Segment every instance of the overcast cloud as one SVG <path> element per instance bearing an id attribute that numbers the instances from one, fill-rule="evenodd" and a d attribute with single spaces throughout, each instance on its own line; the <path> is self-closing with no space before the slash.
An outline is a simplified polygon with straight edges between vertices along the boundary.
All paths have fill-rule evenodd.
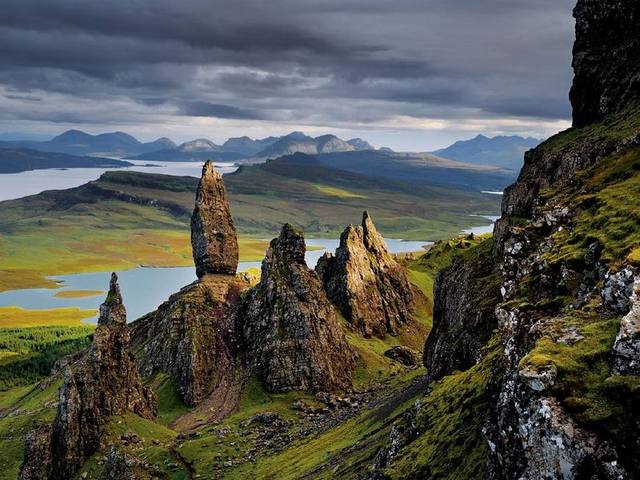
<path id="1" fill-rule="evenodd" d="M 568 126 L 571 47 L 573 40 L 572 0 L 238 0 L 232 1 L 176 0 L 3 0 L 0 18 L 0 132 L 17 131 L 33 134 L 55 134 L 74 126 L 91 132 L 123 129 L 145 140 L 167 135 L 178 141 L 203 136 L 219 141 L 234 135 L 264 136 L 299 129 L 311 134 L 333 132 L 346 137 L 362 136 L 377 144 L 405 150 L 428 150 L 476 133 L 497 134 L 512 133 L 545 136 Z"/>

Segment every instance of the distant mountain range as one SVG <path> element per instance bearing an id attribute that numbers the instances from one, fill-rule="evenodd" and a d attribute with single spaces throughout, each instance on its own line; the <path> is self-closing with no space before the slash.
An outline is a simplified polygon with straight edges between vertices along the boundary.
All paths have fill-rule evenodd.
<path id="1" fill-rule="evenodd" d="M 479 165 L 492 165 L 518 172 L 522 168 L 524 157 L 524 152 L 539 145 L 543 140 L 530 137 L 526 138 L 518 136 L 498 136 L 490 138 L 483 135 L 479 135 L 472 139 L 455 142 L 449 147 L 431 152 L 441 157 L 462 162 Z"/>
<path id="2" fill-rule="evenodd" d="M 283 137 L 269 137 L 255 140 L 246 136 L 229 139 L 220 146 L 207 139 L 197 139 L 177 145 L 171 140 L 164 137 L 151 142 L 143 143 L 125 132 L 116 132 L 93 135 L 77 130 L 69 130 L 47 141 L 24 140 L 0 141 L 0 148 L 23 148 L 46 152 L 58 152 L 72 155 L 127 158 L 139 160 L 196 161 L 209 159 L 221 161 L 232 161 L 250 158 L 271 158 L 298 152 L 313 154 L 344 151 L 375 150 L 373 146 L 364 140 L 357 138 L 345 141 L 333 135 L 325 135 L 315 138 L 308 136 L 301 132 L 293 132 Z"/>
<path id="3" fill-rule="evenodd" d="M 357 138 L 345 141 L 334 135 L 325 135 L 317 137 L 310 137 L 301 132 L 293 132 L 285 136 L 279 137 L 270 137 L 254 140 L 248 137 L 231 138 L 220 146 L 206 139 L 200 139 L 184 143 L 174 148 L 166 148 L 161 150 L 144 153 L 130 158 L 137 160 L 191 161 L 208 159 L 217 160 L 237 160 L 249 158 L 259 160 L 278 157 L 295 153 L 318 154 L 353 151 L 376 150 L 373 146 L 364 140 Z"/>
<path id="4" fill-rule="evenodd" d="M 310 165 L 314 163 L 325 167 L 373 177 L 405 182 L 412 184 L 427 184 L 476 191 L 490 190 L 501 191 L 515 180 L 517 174 L 510 170 L 492 166 L 476 165 L 449 160 L 427 153 L 403 153 L 378 150 L 374 151 L 352 151 L 327 153 L 312 155 L 298 153 L 281 158 L 300 164 L 306 162 Z"/>
<path id="5" fill-rule="evenodd" d="M 132 166 L 132 163 L 125 161 L 106 158 L 87 156 L 78 156 L 55 152 L 43 152 L 29 149 L 17 148 L 0 148 L 0 173 L 17 173 L 25 171 L 55 168 L 112 168 Z"/>
<path id="6" fill-rule="evenodd" d="M 377 148 L 361 138 L 344 140 L 334 135 L 312 137 L 297 131 L 284 136 L 255 139 L 246 136 L 230 138 L 221 145 L 204 138 L 197 139 L 177 145 L 171 140 L 164 137 L 151 142 L 143 143 L 127 133 L 117 132 L 93 135 L 77 130 L 70 130 L 47 141 L 0 141 L 0 149 L 26 149 L 88 157 L 114 157 L 139 160 L 174 161 L 202 161 L 209 159 L 216 161 L 233 161 L 249 160 L 254 163 L 297 153 L 312 155 L 324 155 L 348 152 L 363 152 L 381 154 L 396 154 L 390 148 Z M 480 135 L 470 140 L 459 141 L 448 147 L 431 153 L 430 155 L 474 165 L 491 165 L 517 173 L 522 165 L 524 152 L 540 143 L 539 139 L 514 136 L 500 136 L 492 138 Z M 415 158 L 427 154 L 399 154 Z M 367 159 L 378 159 L 380 155 L 367 155 Z"/>
<path id="7" fill-rule="evenodd" d="M 26 148 L 40 151 L 66 153 L 66 154 L 86 156 L 121 157 L 139 154 L 145 152 L 169 148 L 175 148 L 175 144 L 168 138 L 160 138 L 152 142 L 142 143 L 132 136 L 122 132 L 116 132 L 93 135 L 77 130 L 70 130 L 47 141 L 18 141 L 0 142 L 0 148 Z"/>

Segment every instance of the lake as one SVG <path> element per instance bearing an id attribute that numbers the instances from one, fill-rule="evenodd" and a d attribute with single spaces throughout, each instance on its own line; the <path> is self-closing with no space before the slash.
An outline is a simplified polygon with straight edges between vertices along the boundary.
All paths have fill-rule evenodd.
<path id="1" fill-rule="evenodd" d="M 159 268 L 138 267 L 138 268 L 118 272 L 120 286 L 129 320 L 133 320 L 155 309 L 171 295 L 196 280 L 195 267 L 181 267 Z M 99 272 L 48 277 L 61 283 L 61 289 L 28 289 L 8 291 L 0 293 L 0 306 L 18 306 L 28 309 L 48 309 L 74 306 L 84 309 L 96 309 L 104 300 L 104 295 L 87 298 L 67 298 L 55 297 L 56 293 L 69 290 L 107 290 L 110 272 Z M 308 247 L 318 247 L 318 250 L 307 251 L 306 262 L 312 269 L 325 251 L 335 251 L 340 241 L 336 239 L 306 239 Z M 395 239 L 386 239 L 390 252 L 395 253 L 420 251 L 431 242 L 415 241 L 406 241 Z M 260 268 L 261 262 L 241 262 L 238 271 L 245 271 L 251 268 Z"/>
<path id="2" fill-rule="evenodd" d="M 0 174 L 0 201 L 19 198 L 39 193 L 46 190 L 58 190 L 76 187 L 97 179 L 106 171 L 132 171 L 182 176 L 200 177 L 204 162 L 167 162 L 148 160 L 127 160 L 135 166 L 123 168 L 84 168 L 35 170 L 11 174 Z M 230 173 L 238 169 L 233 163 L 225 162 L 216 162 L 216 168 L 223 174 Z M 150 164 L 157 165 L 153 167 L 145 166 Z"/>
<path id="3" fill-rule="evenodd" d="M 493 233 L 494 225 L 496 221 L 501 217 L 499 216 L 472 215 L 471 216 L 485 219 L 491 221 L 491 224 L 482 226 L 473 227 L 463 230 L 463 233 L 468 234 L 481 235 L 489 233 Z"/>

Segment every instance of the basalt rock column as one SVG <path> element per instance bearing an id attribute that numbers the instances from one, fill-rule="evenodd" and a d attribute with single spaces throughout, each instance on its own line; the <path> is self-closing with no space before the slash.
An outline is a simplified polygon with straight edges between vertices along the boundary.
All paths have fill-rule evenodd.
<path id="1" fill-rule="evenodd" d="M 153 419 L 156 413 L 155 398 L 151 390 L 143 386 L 134 362 L 133 356 L 129 350 L 130 336 L 116 275 L 112 274 L 109 292 L 105 301 L 100 308 L 100 316 L 92 344 L 84 355 L 63 372 L 64 383 L 60 391 L 57 414 L 52 427 L 43 428 L 29 435 L 27 439 L 24 461 L 20 475 L 21 479 L 43 479 L 59 480 L 71 478 L 100 446 L 100 441 L 111 417 L 130 411 L 144 418 Z M 37 465 L 47 465 L 43 469 Z"/>
<path id="2" fill-rule="evenodd" d="M 383 238 L 378 232 L 369 214 L 364 212 L 361 226 L 355 227 L 351 225 L 341 235 L 340 244 L 334 256 L 326 254 L 319 260 L 316 270 L 323 282 L 330 300 L 338 307 L 350 323 L 366 337 L 376 336 L 382 338 L 389 334 L 395 335 L 399 333 L 400 326 L 409 322 L 415 311 L 415 294 L 404 269 L 397 263 L 389 253 Z"/>
<path id="3" fill-rule="evenodd" d="M 278 392 L 293 390 L 332 391 L 350 387 L 354 363 L 354 353 L 348 345 L 339 324 L 334 308 L 328 299 L 317 276 L 305 263 L 305 244 L 303 236 L 289 225 L 285 225 L 278 238 L 273 240 L 262 264 L 261 282 L 250 291 L 244 313 L 244 340 L 249 353 L 251 366 L 261 378 L 269 391 Z"/>
<path id="4" fill-rule="evenodd" d="M 211 161 L 207 161 L 204 165 L 201 178 L 196 195 L 195 206 L 191 221 L 191 238 L 193 254 L 197 276 L 201 278 L 208 274 L 235 274 L 238 263 L 238 246 L 235 226 L 230 212 L 226 189 L 221 176 L 215 169 Z"/>

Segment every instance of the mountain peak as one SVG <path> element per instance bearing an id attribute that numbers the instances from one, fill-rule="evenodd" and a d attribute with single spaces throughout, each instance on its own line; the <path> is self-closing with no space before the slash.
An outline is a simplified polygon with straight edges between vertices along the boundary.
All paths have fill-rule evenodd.
<path id="1" fill-rule="evenodd" d="M 456 161 L 479 165 L 489 165 L 501 167 L 514 171 L 518 171 L 522 165 L 525 151 L 535 147 L 539 144 L 541 140 L 530 138 L 524 138 L 520 136 L 503 136 L 487 137 L 481 133 L 468 140 L 460 140 L 445 148 L 431 152 L 440 157 Z"/>

